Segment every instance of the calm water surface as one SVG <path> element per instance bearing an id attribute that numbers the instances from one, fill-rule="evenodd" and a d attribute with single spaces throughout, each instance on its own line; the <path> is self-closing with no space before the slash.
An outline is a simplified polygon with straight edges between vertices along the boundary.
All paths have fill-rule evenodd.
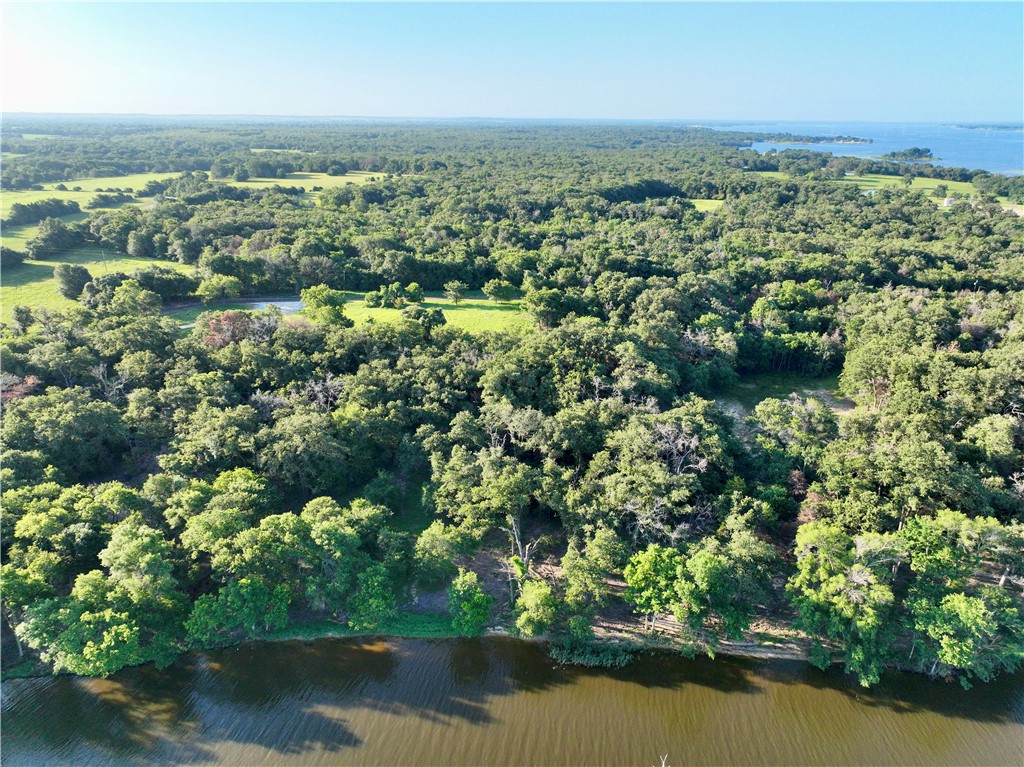
<path id="1" fill-rule="evenodd" d="M 653 765 L 666 753 L 670 765 L 735 764 L 1021 765 L 1024 761 L 1024 676 L 1009 678 L 970 690 L 895 673 L 868 694 L 838 675 L 822 673 L 804 665 L 778 662 L 689 661 L 673 656 L 645 656 L 626 669 L 614 672 L 555 667 L 540 647 L 509 639 L 477 640 L 327 640 L 259 645 L 189 656 L 169 669 L 136 668 L 106 680 L 59 678 L 11 681 L 3 684 L 2 756 L 4 765 L 197 765 L 462 764 Z"/>
<path id="2" fill-rule="evenodd" d="M 863 145 L 855 144 L 784 145 L 769 143 L 755 143 L 753 147 L 759 151 L 793 149 L 805 149 L 830 152 L 838 156 L 876 157 L 889 152 L 904 150 L 913 147 L 929 148 L 939 160 L 927 161 L 937 165 L 982 170 L 1010 175 L 1024 174 L 1024 130 L 998 130 L 950 124 L 846 122 L 745 122 L 741 123 L 707 123 L 708 127 L 769 132 L 787 132 L 800 135 L 831 136 L 841 135 L 872 139 L 874 143 Z"/>

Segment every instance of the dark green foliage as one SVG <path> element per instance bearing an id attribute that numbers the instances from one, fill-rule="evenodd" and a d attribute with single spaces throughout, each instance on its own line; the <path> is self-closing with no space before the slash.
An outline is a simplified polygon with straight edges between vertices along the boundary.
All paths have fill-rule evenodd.
<path id="1" fill-rule="evenodd" d="M 44 394 L 27 397 L 9 404 L 4 415 L 2 431 L 3 443 L 24 450 L 38 450 L 48 465 L 57 466 L 70 480 L 93 477 L 109 469 L 128 448 L 127 437 L 119 410 L 110 404 L 92 399 L 86 390 L 80 388 L 62 389 L 51 387 Z"/>
<path id="2" fill-rule="evenodd" d="M 68 225 L 57 218 L 46 218 L 41 221 L 36 236 L 27 242 L 26 246 L 29 257 L 36 259 L 45 257 L 68 250 L 85 242 L 85 234 L 81 228 L 75 225 Z"/>
<path id="3" fill-rule="evenodd" d="M 11 205 L 7 218 L 2 221 L 4 226 L 14 226 L 35 223 L 51 217 L 57 218 L 81 212 L 78 202 L 54 198 L 50 198 L 29 203 L 20 203 L 16 202 Z"/>
<path id="4" fill-rule="evenodd" d="M 11 269 L 22 264 L 27 257 L 27 253 L 5 246 L 0 246 L 0 268 L 5 269 Z"/>
<path id="5" fill-rule="evenodd" d="M 666 127 L 589 126 L 132 126 L 69 124 L 60 141 L 12 142 L 2 184 L 24 186 L 52 175 L 154 170 L 168 174 L 141 191 L 151 204 L 93 213 L 85 223 L 44 219 L 28 253 L 49 257 L 87 241 L 131 255 L 195 265 L 188 276 L 157 267 L 90 276 L 65 263 L 61 283 L 81 302 L 61 313 L 15 306 L 2 338 L 4 612 L 24 646 L 64 669 L 93 674 L 280 629 L 290 620 L 344 620 L 362 631 L 401 630 L 404 605 L 451 582 L 451 629 L 473 635 L 491 620 L 525 635 L 548 635 L 561 662 L 617 666 L 629 652 L 594 635 L 597 621 L 623 618 L 623 598 L 656 629 L 668 624 L 690 653 L 743 636 L 757 617 L 792 622 L 815 642 L 815 662 L 839 661 L 866 684 L 892 662 L 968 684 L 1018 667 L 1024 631 L 1016 590 L 1024 560 L 1024 478 L 1022 273 L 1024 221 L 982 198 L 938 210 L 934 199 L 905 188 L 868 195 L 833 181 L 849 171 L 931 174 L 962 181 L 972 172 L 830 156 L 803 149 L 763 155 L 737 149 L 758 136 Z M 191 295 L 210 301 L 249 295 L 302 296 L 304 315 L 232 310 L 203 313 L 190 333 L 160 315 L 164 304 Z M 494 303 L 471 310 L 511 317 L 500 303 L 523 296 L 515 331 L 467 334 L 451 309 L 421 303 L 424 290 L 445 291 L 453 304 L 479 286 Z M 225 179 L 350 171 L 374 172 L 370 182 L 326 188 L 313 206 L 296 187 L 239 188 Z M 357 289 L 371 305 L 399 308 L 384 321 L 353 326 L 343 307 Z M 830 381 L 801 377 L 839 371 L 840 402 Z M 1010 190 L 1015 182 L 979 175 L 981 185 Z M 692 199 L 722 201 L 712 213 L 697 212 Z M 298 152 L 249 152 L 251 146 L 288 147 Z"/>
<path id="6" fill-rule="evenodd" d="M 253 578 L 243 578 L 226 586 L 215 596 L 210 595 L 202 596 L 195 602 L 191 615 L 185 623 L 185 629 L 190 645 L 198 647 L 207 647 L 228 639 L 234 631 L 247 638 L 254 638 L 262 633 L 283 627 L 287 620 L 287 611 L 289 596 L 287 587 L 282 585 L 269 586 L 261 580 Z"/>
<path id="7" fill-rule="evenodd" d="M 54 277 L 57 283 L 57 291 L 66 298 L 75 299 L 81 295 L 87 283 L 91 281 L 92 277 L 86 268 L 79 265 L 61 263 L 54 268 Z"/>
<path id="8" fill-rule="evenodd" d="M 396 612 L 396 599 L 390 577 L 385 567 L 379 563 L 370 566 L 358 575 L 357 580 L 358 584 L 356 593 L 349 601 L 349 625 L 358 630 L 371 630 L 380 629 Z"/>

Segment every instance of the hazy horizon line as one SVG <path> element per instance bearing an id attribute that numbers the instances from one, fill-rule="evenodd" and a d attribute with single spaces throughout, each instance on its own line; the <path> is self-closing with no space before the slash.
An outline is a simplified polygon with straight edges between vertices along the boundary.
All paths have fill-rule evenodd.
<path id="1" fill-rule="evenodd" d="M 740 118 L 716 117 L 573 117 L 566 116 L 548 117 L 460 115 L 454 116 L 307 114 L 233 113 L 204 113 L 106 112 L 10 111 L 0 109 L 0 120 L 9 117 L 47 117 L 51 118 L 80 117 L 175 119 L 190 118 L 215 119 L 264 119 L 443 122 L 447 121 L 478 122 L 494 121 L 502 122 L 623 123 L 689 123 L 693 127 L 702 127 L 699 123 L 838 123 L 868 125 L 881 124 L 932 125 L 941 124 L 985 124 L 1024 127 L 1024 121 L 987 118 L 969 118 L 934 120 L 908 120 L 904 119 L 872 120 L 833 118 L 746 117 Z"/>

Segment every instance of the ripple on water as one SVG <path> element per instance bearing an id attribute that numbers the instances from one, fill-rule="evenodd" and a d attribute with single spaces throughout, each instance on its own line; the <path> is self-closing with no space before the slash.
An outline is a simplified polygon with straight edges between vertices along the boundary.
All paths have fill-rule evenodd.
<path id="1" fill-rule="evenodd" d="M 63 678 L 15 680 L 3 684 L 3 765 L 252 764 L 656 764 L 669 753 L 669 764 L 955 764 L 1024 765 L 1024 675 L 969 690 L 908 675 L 889 674 L 875 690 L 863 691 L 838 673 L 824 673 L 802 664 L 644 656 L 625 669 L 610 671 L 557 667 L 537 644 L 495 638 L 471 640 L 330 640 L 257 644 L 188 656 L 162 672 L 149 666 L 125 671 L 106 681 Z"/>

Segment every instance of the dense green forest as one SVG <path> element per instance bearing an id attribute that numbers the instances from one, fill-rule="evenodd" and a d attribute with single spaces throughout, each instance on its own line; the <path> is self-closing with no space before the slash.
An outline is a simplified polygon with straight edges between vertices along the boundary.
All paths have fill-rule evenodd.
<path id="1" fill-rule="evenodd" d="M 300 626 L 334 625 L 384 633 L 436 601 L 456 634 L 500 625 L 523 636 L 545 635 L 560 661 L 613 664 L 657 636 L 689 652 L 709 652 L 763 624 L 806 638 L 815 663 L 840 662 L 865 685 L 890 664 L 968 683 L 1019 667 L 1024 650 L 1024 222 L 987 195 L 1022 195 L 1021 180 L 918 163 L 840 158 L 804 149 L 762 155 L 744 147 L 762 136 L 646 126 L 47 123 L 4 124 L 4 189 L 146 171 L 167 174 L 110 202 L 122 207 L 69 217 L 58 199 L 21 205 L 15 221 L 41 223 L 23 253 L 4 249 L 4 270 L 94 244 L 153 263 L 130 274 L 58 265 L 57 288 L 78 303 L 66 311 L 16 305 L 3 329 L 2 591 L 7 657 L 36 656 L 57 671 L 94 675 Z M 515 302 L 530 322 L 501 331 L 456 330 L 423 294 L 443 290 L 455 306 L 467 292 L 482 291 L 499 307 Z M 867 193 L 838 179 L 866 173 L 972 181 L 979 194 L 940 208 L 935 197 L 903 187 Z M 729 393 L 771 374 L 795 381 L 793 394 L 736 409 Z M 218 299 L 301 294 L 304 312 L 216 310 Z M 345 175 L 355 169 L 379 174 L 367 183 L 308 190 L 285 178 L 293 172 Z M 365 305 L 400 308 L 399 321 L 355 324 L 347 314 L 351 290 L 367 294 Z M 201 299 L 211 306 L 189 329 L 162 314 L 166 305 Z M 836 376 L 844 402 L 799 387 Z M 606 625 L 620 625 L 636 641 L 610 641 Z M 257 177 L 281 181 L 259 189 L 236 184 Z M 701 213 L 693 201 L 721 201 Z"/>

